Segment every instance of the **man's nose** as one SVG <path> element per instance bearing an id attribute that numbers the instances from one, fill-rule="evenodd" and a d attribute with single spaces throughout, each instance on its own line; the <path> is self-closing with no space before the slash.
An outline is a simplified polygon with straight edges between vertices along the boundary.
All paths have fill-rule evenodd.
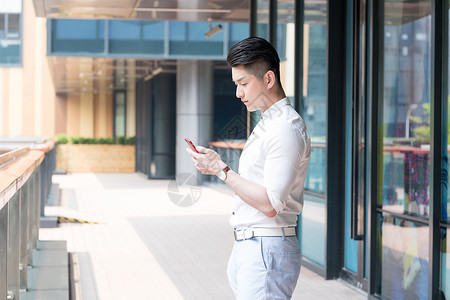
<path id="1" fill-rule="evenodd" d="M 243 93 L 241 89 L 238 87 L 236 89 L 236 96 L 237 98 L 241 98 L 243 97 Z"/>

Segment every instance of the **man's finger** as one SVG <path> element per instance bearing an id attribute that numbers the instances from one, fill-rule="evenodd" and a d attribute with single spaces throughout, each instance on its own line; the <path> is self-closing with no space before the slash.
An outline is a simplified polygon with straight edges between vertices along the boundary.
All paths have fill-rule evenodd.
<path id="1" fill-rule="evenodd" d="M 197 153 L 188 148 L 185 148 L 189 155 L 194 158 L 198 159 L 200 154 Z"/>
<path id="2" fill-rule="evenodd" d="M 205 147 L 201 146 L 196 146 L 197 150 L 202 153 L 208 153 L 210 150 L 211 152 L 211 150 Z"/>

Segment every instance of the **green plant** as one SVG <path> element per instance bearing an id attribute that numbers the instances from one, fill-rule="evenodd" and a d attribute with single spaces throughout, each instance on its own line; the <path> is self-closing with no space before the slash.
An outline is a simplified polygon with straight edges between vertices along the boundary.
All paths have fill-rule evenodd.
<path id="1" fill-rule="evenodd" d="M 126 137 L 124 136 L 120 136 L 116 138 L 116 144 L 125 145 L 126 139 Z"/>
<path id="2" fill-rule="evenodd" d="M 81 144 L 80 141 L 81 138 L 79 137 L 70 137 L 70 143 L 73 144 Z"/>
<path id="3" fill-rule="evenodd" d="M 106 139 L 106 144 L 114 144 L 115 142 L 113 138 L 109 137 L 107 138 Z"/>
<path id="4" fill-rule="evenodd" d="M 429 143 L 430 141 L 430 104 L 425 102 L 422 106 L 424 114 L 424 117 L 416 116 L 410 116 L 410 120 L 414 122 L 417 126 L 412 129 L 415 138 L 418 143 Z"/>
<path id="5" fill-rule="evenodd" d="M 64 134 L 58 134 L 56 135 L 55 136 L 55 137 L 57 141 L 58 144 L 67 144 L 69 141 L 68 137 Z"/>
<path id="6" fill-rule="evenodd" d="M 134 136 L 132 137 L 128 137 L 126 140 L 126 144 L 129 145 L 134 145 L 135 143 L 135 138 Z"/>
<path id="7" fill-rule="evenodd" d="M 56 136 L 58 143 L 63 144 L 65 144 L 69 142 L 72 144 L 106 144 L 111 145 L 115 144 L 126 145 L 134 145 L 135 141 L 135 137 L 127 137 L 123 136 L 115 138 L 115 139 L 111 137 L 104 138 L 104 137 L 99 138 L 83 137 L 72 137 L 68 138 L 66 135 L 62 134 Z"/>

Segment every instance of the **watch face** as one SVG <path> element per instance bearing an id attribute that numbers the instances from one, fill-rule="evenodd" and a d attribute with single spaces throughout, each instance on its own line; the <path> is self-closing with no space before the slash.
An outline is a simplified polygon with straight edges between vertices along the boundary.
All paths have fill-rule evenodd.
<path id="1" fill-rule="evenodd" d="M 217 175 L 219 178 L 220 179 L 223 181 L 226 179 L 226 175 L 224 171 L 222 170 L 220 170 Z"/>

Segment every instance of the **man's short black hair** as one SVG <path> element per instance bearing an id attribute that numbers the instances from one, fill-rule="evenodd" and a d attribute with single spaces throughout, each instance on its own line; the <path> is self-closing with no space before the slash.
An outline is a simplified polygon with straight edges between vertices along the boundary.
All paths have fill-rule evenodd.
<path id="1" fill-rule="evenodd" d="M 278 84 L 281 88 L 280 73 L 280 60 L 277 52 L 273 46 L 269 42 L 262 38 L 256 37 L 249 37 L 235 44 L 230 50 L 227 57 L 227 62 L 230 67 L 244 66 L 247 72 L 256 76 L 257 78 L 262 79 L 265 73 L 270 70 L 274 72 Z"/>

